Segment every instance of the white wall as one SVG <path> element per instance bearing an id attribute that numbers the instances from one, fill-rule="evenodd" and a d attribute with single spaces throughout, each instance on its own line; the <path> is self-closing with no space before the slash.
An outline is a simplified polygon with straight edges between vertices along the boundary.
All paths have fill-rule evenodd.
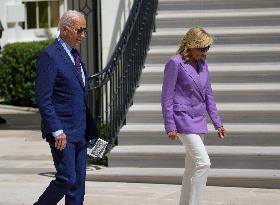
<path id="1" fill-rule="evenodd" d="M 133 4 L 134 0 L 101 0 L 102 30 L 102 46 L 103 66 L 105 66 L 110 58 L 112 53 L 113 52 L 121 34 L 131 8 Z M 4 30 L 0 44 L 3 47 L 4 44 L 15 42 L 30 41 L 46 39 L 48 36 L 57 34 L 56 28 L 46 29 L 30 29 L 26 30 L 21 28 L 17 21 L 8 27 L 7 20 L 7 4 L 22 4 L 22 0 L 0 0 L 0 17 Z M 60 0 L 61 5 L 60 9 L 61 15 L 66 7 L 67 9 L 66 1 Z"/>
<path id="2" fill-rule="evenodd" d="M 19 29 L 17 25 L 14 25 L 14 32 L 9 29 L 8 30 L 7 19 L 7 9 L 6 5 L 9 4 L 15 4 L 20 1 L 17 0 L 1 0 L 0 3 L 0 18 L 2 25 L 4 28 L 4 30 L 2 34 L 2 39 L 0 41 L 0 45 L 2 46 L 8 41 L 11 39 L 15 39 L 18 32 L 15 32 Z"/>
<path id="3" fill-rule="evenodd" d="M 3 34 L 1 40 L 0 38 L 0 43 L 1 47 L 8 43 L 18 42 L 31 41 L 42 40 L 47 38 L 51 36 L 55 36 L 57 33 L 57 28 L 43 29 L 24 29 L 19 26 L 19 23 L 24 21 L 25 20 L 25 16 L 19 15 L 23 17 L 22 18 L 21 20 L 17 20 L 17 22 L 9 23 L 8 25 L 8 16 L 12 17 L 16 16 L 11 12 L 16 12 L 16 10 L 9 10 L 8 7 L 9 5 L 18 6 L 22 7 L 22 0 L 0 0 L 0 19 L 4 28 Z M 60 0 L 60 14 L 62 15 L 65 10 L 66 6 L 66 1 L 62 0 Z"/>
<path id="4" fill-rule="evenodd" d="M 102 0 L 101 3 L 102 32 L 102 45 L 103 67 L 106 66 L 106 65 L 110 58 L 112 53 L 113 52 L 121 34 L 128 16 L 131 8 L 133 4 L 134 0 Z"/>

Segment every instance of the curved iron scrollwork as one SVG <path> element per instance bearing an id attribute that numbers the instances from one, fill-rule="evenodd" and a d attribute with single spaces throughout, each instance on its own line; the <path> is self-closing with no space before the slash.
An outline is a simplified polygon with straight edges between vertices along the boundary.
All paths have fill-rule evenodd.
<path id="1" fill-rule="evenodd" d="M 114 52 L 105 68 L 99 72 L 91 76 L 90 75 L 91 94 L 94 95 L 95 103 L 96 117 L 99 125 L 105 130 L 104 134 L 111 145 L 112 146 L 117 143 L 117 135 L 122 125 L 125 124 L 125 120 L 128 109 L 132 103 L 132 99 L 136 88 L 138 85 L 141 73 L 149 46 L 152 33 L 155 27 L 155 17 L 158 1 L 156 0 L 135 0 L 132 7 L 125 26 Z"/>

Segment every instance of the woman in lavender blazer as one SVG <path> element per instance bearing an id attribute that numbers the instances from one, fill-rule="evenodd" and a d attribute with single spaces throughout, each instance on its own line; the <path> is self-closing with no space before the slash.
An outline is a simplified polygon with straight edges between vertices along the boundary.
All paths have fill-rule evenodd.
<path id="1" fill-rule="evenodd" d="M 212 91 L 208 67 L 206 60 L 206 53 L 209 49 L 213 41 L 211 36 L 204 30 L 200 28 L 192 28 L 187 32 L 182 41 L 177 54 L 169 59 L 165 66 L 164 77 L 161 100 L 165 129 L 169 138 L 173 140 L 179 138 L 186 149 L 185 170 L 182 183 L 182 187 L 180 201 L 180 205 L 200 205 L 202 200 L 202 196 L 205 188 L 208 174 L 210 167 L 210 160 L 206 149 L 203 143 L 203 137 L 208 131 L 207 126 L 206 111 L 210 117 L 216 130 L 218 130 L 218 138 L 225 139 L 226 131 L 223 127 L 222 123 L 218 114 L 214 97 Z"/>

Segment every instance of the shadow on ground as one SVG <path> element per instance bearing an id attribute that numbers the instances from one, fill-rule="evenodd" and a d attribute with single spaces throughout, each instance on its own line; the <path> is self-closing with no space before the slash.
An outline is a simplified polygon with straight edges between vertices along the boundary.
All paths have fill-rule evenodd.
<path id="1" fill-rule="evenodd" d="M 44 176 L 54 178 L 55 178 L 55 174 L 57 173 L 53 172 L 42 172 L 44 173 L 40 173 L 37 175 Z"/>
<path id="2" fill-rule="evenodd" d="M 7 120 L 7 123 L 5 124 L 0 124 L 0 130 L 40 130 L 40 114 L 38 113 L 16 113 L 14 114 L 1 114 L 1 117 Z"/>

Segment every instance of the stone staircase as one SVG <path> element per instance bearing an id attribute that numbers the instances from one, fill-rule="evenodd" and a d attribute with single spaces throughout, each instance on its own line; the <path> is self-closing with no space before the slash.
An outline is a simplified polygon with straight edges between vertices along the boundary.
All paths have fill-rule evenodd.
<path id="1" fill-rule="evenodd" d="M 214 43 L 209 52 L 208 59 L 213 88 L 220 114 L 225 127 L 228 131 L 228 138 L 223 141 L 219 140 L 215 131 L 209 120 L 209 134 L 204 138 L 212 162 L 208 185 L 259 187 L 280 188 L 280 47 L 280 0 L 274 0 L 159 0 L 158 14 L 156 20 L 156 31 L 153 35 L 149 52 L 146 61 L 146 66 L 142 73 L 141 82 L 134 97 L 134 103 L 127 114 L 127 123 L 121 130 L 119 136 L 119 145 L 114 148 L 109 155 L 109 167 L 95 172 L 90 178 L 103 181 L 150 182 L 159 183 L 181 183 L 184 166 L 184 151 L 179 141 L 170 141 L 165 134 L 161 112 L 160 99 L 164 65 L 168 58 L 176 53 L 179 41 L 190 27 L 198 26 L 203 27 L 214 36 Z"/>

